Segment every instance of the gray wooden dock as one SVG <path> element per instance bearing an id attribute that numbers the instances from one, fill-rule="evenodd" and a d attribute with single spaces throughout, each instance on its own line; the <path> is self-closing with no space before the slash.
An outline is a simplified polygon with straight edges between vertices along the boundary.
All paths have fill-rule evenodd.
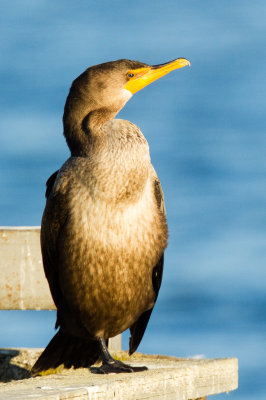
<path id="1" fill-rule="evenodd" d="M 131 374 L 96 375 L 88 369 L 66 370 L 62 369 L 57 374 L 34 378 L 29 378 L 29 370 L 40 353 L 41 349 L 1 349 L 0 356 L 2 363 L 0 369 L 0 381 L 10 381 L 5 383 L 0 383 L 0 400 L 27 400 L 31 399 L 42 400 L 61 400 L 65 399 L 96 400 L 140 400 L 144 399 L 175 400 L 199 399 L 207 396 L 230 391 L 236 389 L 238 384 L 238 366 L 237 359 L 215 359 L 207 360 L 179 359 L 171 357 L 145 355 L 138 353 L 128 358 L 126 352 L 116 352 L 116 357 L 125 360 L 133 365 L 146 365 L 150 370 Z M 18 379 L 23 377 L 29 379 Z"/>
<path id="2" fill-rule="evenodd" d="M 29 372 L 31 367 L 41 351 L 40 349 L 0 349 L 0 400 L 27 400 L 32 399 L 61 400 L 65 399 L 86 400 L 106 399 L 127 400 L 155 399 L 162 400 L 186 400 L 203 399 L 207 396 L 234 390 L 238 387 L 238 362 L 236 358 L 203 360 L 185 359 L 179 359 L 172 357 L 144 355 L 138 353 L 128 358 L 125 352 L 118 352 L 121 348 L 121 335 L 110 340 L 110 351 L 115 352 L 118 358 L 124 360 L 133 365 L 148 365 L 148 371 L 131 374 L 105 375 L 99 375 L 92 373 L 90 369 L 64 370 L 59 370 L 56 374 L 43 377 L 31 378 Z M 0 309 L 9 310 L 23 310 L 27 309 L 40 310 L 51 310 L 55 309 L 43 271 L 40 248 L 40 227 L 0 227 L 0 269 L 1 273 L 0 288 Z"/>

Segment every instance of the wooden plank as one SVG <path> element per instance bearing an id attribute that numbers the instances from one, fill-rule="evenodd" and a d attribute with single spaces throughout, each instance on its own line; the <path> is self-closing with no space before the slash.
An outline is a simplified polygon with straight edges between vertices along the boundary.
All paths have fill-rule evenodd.
<path id="1" fill-rule="evenodd" d="M 0 288 L 0 309 L 5 310 L 55 310 L 56 308 L 50 293 L 49 287 L 43 271 L 42 259 L 40 245 L 40 227 L 0 227 L 0 269 L 1 273 Z M 109 348 L 116 350 L 121 350 L 121 334 L 116 337 L 109 340 Z"/>
<path id="2" fill-rule="evenodd" d="M 237 389 L 238 383 L 238 364 L 237 359 L 191 360 L 160 356 L 151 356 L 138 354 L 131 356 L 129 362 L 133 365 L 147 365 L 150 370 L 134 374 L 102 375 L 92 374 L 89 369 L 63 370 L 55 375 L 27 379 L 3 384 L 0 383 L 0 400 L 28 400 L 33 398 L 37 400 L 61 400 L 65 399 L 100 400 L 140 400 L 144 399 L 171 400 L 188 400 L 204 398 L 203 397 Z M 23 349 L 24 355 L 19 363 L 15 361 L 19 355 L 12 358 L 11 363 L 23 366 L 33 363 L 40 351 L 35 349 Z M 4 350 L 6 352 L 11 351 L 19 353 L 18 349 Z M 120 353 L 122 359 L 126 358 L 124 353 Z"/>
<path id="3" fill-rule="evenodd" d="M 1 271 L 0 292 L 0 309 L 19 310 L 30 310 L 28 309 L 37 310 L 54 310 L 55 306 L 51 296 L 48 284 L 44 274 L 40 246 L 40 227 L 0 227 L 0 267 Z"/>

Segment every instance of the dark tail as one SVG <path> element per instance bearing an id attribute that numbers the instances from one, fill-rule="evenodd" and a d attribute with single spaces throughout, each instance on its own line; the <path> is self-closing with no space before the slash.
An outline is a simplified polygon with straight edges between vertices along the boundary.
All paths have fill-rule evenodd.
<path id="1" fill-rule="evenodd" d="M 66 334 L 60 328 L 59 330 L 49 343 L 41 355 L 32 368 L 31 375 L 34 376 L 45 374 L 45 371 L 52 370 L 62 365 L 66 368 L 75 367 L 73 368 L 88 367 L 94 364 L 99 358 L 101 353 L 99 341 L 94 340 L 82 339 Z"/>

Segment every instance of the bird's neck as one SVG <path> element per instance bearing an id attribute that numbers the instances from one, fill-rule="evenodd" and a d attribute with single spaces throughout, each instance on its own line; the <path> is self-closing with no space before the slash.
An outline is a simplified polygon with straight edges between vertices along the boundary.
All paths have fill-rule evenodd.
<path id="1" fill-rule="evenodd" d="M 82 166 L 86 165 L 82 171 L 83 178 L 86 174 L 86 182 L 95 181 L 93 190 L 97 192 L 97 197 L 112 203 L 119 201 L 134 201 L 140 196 L 143 191 L 148 179 L 150 164 L 149 148 L 146 140 L 137 127 L 133 124 L 125 120 L 113 119 L 118 111 L 114 106 L 107 109 L 93 107 L 95 109 L 79 106 L 75 108 L 73 103 L 70 107 L 65 106 L 64 121 L 64 132 L 72 157 L 83 157 Z M 108 189 L 112 186 L 112 190 Z"/>
<path id="2" fill-rule="evenodd" d="M 72 156 L 80 157 L 84 157 L 88 156 L 92 149 L 92 145 L 100 141 L 100 142 L 104 141 L 103 130 L 105 123 L 113 119 L 117 113 L 115 112 L 111 112 L 108 110 L 99 109 L 99 110 L 90 111 L 84 115 L 81 116 L 77 115 L 72 115 L 64 116 L 64 134 Z"/>
<path id="3" fill-rule="evenodd" d="M 119 105 L 114 105 L 111 107 L 105 108 L 97 107 L 92 104 L 83 103 L 79 100 L 74 98 L 74 99 L 67 100 L 65 107 L 63 119 L 64 130 L 64 134 L 72 156 L 87 157 L 92 150 L 93 145 L 104 142 L 104 127 L 106 123 L 113 119 L 123 106 Z"/>

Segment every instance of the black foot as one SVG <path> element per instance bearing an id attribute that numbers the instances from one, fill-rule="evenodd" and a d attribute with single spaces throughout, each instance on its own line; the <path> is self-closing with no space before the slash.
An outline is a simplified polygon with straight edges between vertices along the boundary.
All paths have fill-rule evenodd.
<path id="1" fill-rule="evenodd" d="M 99 374 L 122 373 L 126 373 L 139 372 L 147 370 L 147 367 L 135 367 L 125 364 L 122 362 L 114 359 L 110 354 L 108 350 L 106 345 L 106 341 L 102 338 L 98 338 L 101 349 L 102 365 L 102 366 L 97 368 L 95 367 L 90 368 L 90 372 Z"/>
<path id="2" fill-rule="evenodd" d="M 138 367 L 134 367 L 121 362 L 122 361 L 114 360 L 111 362 L 105 363 L 100 367 L 94 367 L 90 368 L 91 373 L 102 374 L 109 374 L 114 373 L 112 374 L 122 373 L 126 373 L 139 372 L 147 370 L 148 368 L 144 366 Z"/>

